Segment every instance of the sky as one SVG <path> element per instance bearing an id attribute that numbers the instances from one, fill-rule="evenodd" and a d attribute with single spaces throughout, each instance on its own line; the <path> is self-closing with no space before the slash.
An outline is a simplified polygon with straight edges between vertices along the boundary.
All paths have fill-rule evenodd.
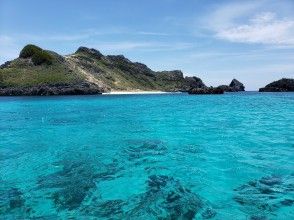
<path id="1" fill-rule="evenodd" d="M 285 77 L 294 78 L 294 0 L 168 0 L 85 0 L 81 1 L 67 0 L 25 0 L 0 0 L 0 63 L 16 58 L 23 47 L 30 43 L 35 44 L 45 49 L 52 50 L 64 55 L 74 53 L 80 45 L 96 49 L 105 54 L 122 54 L 132 61 L 142 62 L 155 71 L 181 69 L 186 76 L 198 76 L 208 85 L 216 86 L 222 84 L 229 84 L 232 79 L 236 78 L 245 84 L 247 90 L 256 90 L 275 80 Z"/>

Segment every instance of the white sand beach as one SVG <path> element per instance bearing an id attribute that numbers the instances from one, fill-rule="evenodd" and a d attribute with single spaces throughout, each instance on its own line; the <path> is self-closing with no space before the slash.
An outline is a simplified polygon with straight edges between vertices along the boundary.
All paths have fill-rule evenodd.
<path id="1" fill-rule="evenodd" d="M 169 93 L 171 92 L 157 91 L 147 91 L 136 90 L 132 91 L 113 91 L 105 93 L 102 93 L 102 95 L 131 95 L 136 94 L 134 95 L 147 94 L 164 94 Z"/>

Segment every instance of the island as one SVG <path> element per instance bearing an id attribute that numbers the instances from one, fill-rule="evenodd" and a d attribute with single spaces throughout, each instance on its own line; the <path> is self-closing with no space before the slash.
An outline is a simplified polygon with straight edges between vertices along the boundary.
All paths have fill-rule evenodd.
<path id="1" fill-rule="evenodd" d="M 259 89 L 259 92 L 294 92 L 294 79 L 286 78 L 282 78 L 282 79 L 275 81 L 269 84 L 264 87 Z"/>
<path id="2" fill-rule="evenodd" d="M 7 62 L 0 66 L 0 96 L 37 96 L 60 95 L 87 95 L 107 93 L 113 91 L 140 91 L 187 92 L 190 94 L 222 94 L 226 92 L 244 91 L 244 85 L 234 78 L 229 86 L 222 86 L 214 88 L 206 86 L 200 78 L 195 76 L 184 76 L 183 72 L 179 70 L 165 71 L 153 71 L 144 64 L 137 62 L 133 62 L 122 55 L 104 55 L 96 49 L 84 47 L 79 47 L 75 53 L 63 56 L 55 52 L 43 49 L 35 45 L 27 44 L 21 51 L 18 58 Z"/>

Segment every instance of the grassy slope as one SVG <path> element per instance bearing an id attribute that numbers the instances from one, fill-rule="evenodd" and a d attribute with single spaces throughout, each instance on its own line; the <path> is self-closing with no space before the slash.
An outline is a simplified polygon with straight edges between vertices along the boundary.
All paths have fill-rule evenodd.
<path id="1" fill-rule="evenodd" d="M 17 58 L 10 63 L 9 66 L 2 69 L 0 69 L 0 83 L 1 87 L 27 87 L 39 85 L 45 85 L 68 84 L 75 84 L 81 82 L 84 78 L 78 74 L 73 72 L 65 63 L 55 59 L 51 65 L 44 64 L 40 65 L 35 65 L 31 63 L 30 59 Z"/>
<path id="2" fill-rule="evenodd" d="M 125 59 L 112 60 L 109 56 L 105 56 L 99 59 L 92 57 L 87 54 L 83 53 L 75 53 L 71 58 L 76 64 L 81 66 L 88 71 L 94 76 L 102 81 L 105 85 L 113 90 L 133 90 L 137 89 L 142 90 L 176 90 L 181 87 L 184 82 L 183 78 L 178 78 L 175 80 L 169 80 L 168 73 L 157 73 L 151 70 L 143 64 L 133 63 Z"/>
<path id="3" fill-rule="evenodd" d="M 77 52 L 65 59 L 61 56 L 53 52 L 47 51 L 54 58 L 50 65 L 46 64 L 34 65 L 31 58 L 18 58 L 14 60 L 7 66 L 0 68 L 0 87 L 27 87 L 39 85 L 73 84 L 84 82 L 90 78 L 86 79 L 85 72 L 96 79 L 106 87 L 112 90 L 166 90 L 164 91 L 176 90 L 180 88 L 184 82 L 183 77 L 176 76 L 174 77 L 167 72 L 161 72 L 157 73 L 151 70 L 145 65 L 131 62 L 122 56 L 101 56 L 97 58 L 97 55 L 85 52 Z M 80 72 L 82 68 L 83 73 Z"/>

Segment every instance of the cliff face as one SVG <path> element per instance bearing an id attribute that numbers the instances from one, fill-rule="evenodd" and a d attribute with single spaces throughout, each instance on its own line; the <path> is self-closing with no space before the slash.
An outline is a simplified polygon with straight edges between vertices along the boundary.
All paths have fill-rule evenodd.
<path id="1" fill-rule="evenodd" d="M 5 63 L 0 68 L 0 95 L 51 95 L 84 94 L 96 94 L 113 90 L 150 90 L 173 91 L 188 91 L 191 87 L 202 88 L 206 87 L 200 78 L 194 77 L 188 77 L 184 78 L 183 74 L 180 70 L 155 72 L 142 63 L 134 62 L 130 61 L 122 55 L 110 56 L 105 56 L 97 50 L 84 47 L 80 47 L 75 53 L 67 56 L 62 56 L 54 52 L 45 50 L 33 45 L 27 45 L 20 53 L 19 58 Z"/>
<path id="2" fill-rule="evenodd" d="M 267 85 L 263 88 L 260 88 L 259 91 L 262 92 L 294 92 L 294 79 L 284 78 L 277 81 L 275 81 Z"/>

